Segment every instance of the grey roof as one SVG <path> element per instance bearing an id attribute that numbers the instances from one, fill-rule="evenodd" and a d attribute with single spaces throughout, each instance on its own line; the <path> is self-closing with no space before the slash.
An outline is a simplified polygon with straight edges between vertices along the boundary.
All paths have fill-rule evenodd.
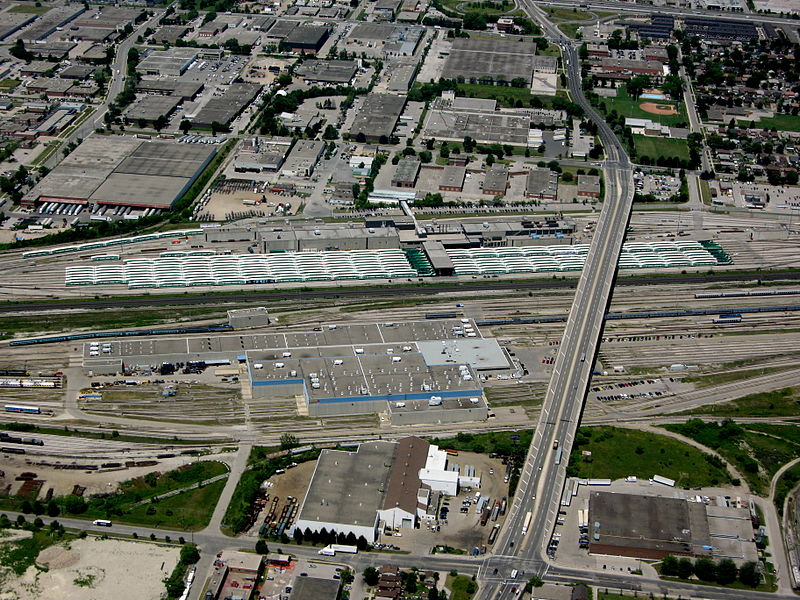
<path id="1" fill-rule="evenodd" d="M 634 549 L 638 548 L 667 553 L 702 553 L 702 546 L 709 544 L 708 525 L 704 503 L 688 503 L 685 499 L 605 492 L 591 492 L 589 504 L 589 522 L 592 527 L 589 534 L 599 533 L 599 540 L 592 539 L 590 543 Z M 593 523 L 599 523 L 599 529 L 594 529 Z"/>
<path id="2" fill-rule="evenodd" d="M 535 53 L 535 47 L 532 43 L 492 39 L 457 38 L 453 43 L 451 50 L 443 70 L 442 76 L 448 79 L 463 77 L 468 80 L 472 78 L 491 77 L 496 80 L 502 78 L 509 82 L 520 77 L 530 84 L 533 67 L 533 60 Z"/>
<path id="3" fill-rule="evenodd" d="M 415 183 L 421 167 L 420 161 L 412 158 L 403 158 L 398 164 L 392 182 Z"/>
<path id="4" fill-rule="evenodd" d="M 439 186 L 463 188 L 466 172 L 466 167 L 451 165 L 444 168 Z"/>
<path id="5" fill-rule="evenodd" d="M 156 31 L 153 35 L 153 40 L 160 42 L 165 41 L 170 43 L 174 43 L 185 35 L 189 31 L 188 27 L 181 25 L 170 25 L 168 26 L 163 26 Z"/>
<path id="6" fill-rule="evenodd" d="M 320 45 L 329 34 L 329 27 L 319 26 L 302 25 L 293 29 L 285 38 L 283 42 L 289 45 Z"/>
<path id="7" fill-rule="evenodd" d="M 214 121 L 224 124 L 230 123 L 239 113 L 243 109 L 255 99 L 261 88 L 259 84 L 241 83 L 232 83 L 221 97 L 211 98 L 192 120 L 196 124 L 210 126 Z"/>
<path id="8" fill-rule="evenodd" d="M 138 97 L 134 103 L 125 110 L 125 114 L 127 118 L 133 121 L 143 119 L 147 121 L 155 121 L 161 116 L 167 116 L 172 113 L 181 101 L 181 98 L 176 96 L 164 96 L 147 95 Z"/>
<path id="9" fill-rule="evenodd" d="M 533 195 L 549 194 L 553 192 L 553 186 L 551 186 L 552 174 L 550 170 L 548 169 L 533 168 L 528 174 L 526 181 L 526 194 Z"/>
<path id="10" fill-rule="evenodd" d="M 396 444 L 392 442 L 381 441 L 362 443 L 356 452 L 346 452 L 335 450 L 322 450 L 297 520 L 315 521 L 371 527 L 375 525 L 377 518 L 377 512 L 383 508 L 385 493 L 387 488 L 391 465 L 396 449 Z"/>
<path id="11" fill-rule="evenodd" d="M 71 65 L 59 73 L 58 76 L 63 79 L 73 79 L 82 80 L 86 79 L 94 73 L 96 69 L 94 67 L 82 65 Z"/>
<path id="12" fill-rule="evenodd" d="M 405 106 L 406 97 L 387 94 L 370 94 L 366 98 L 359 112 L 356 116 L 350 130 L 351 135 L 362 133 L 369 137 L 391 136 L 399 118 Z"/>
<path id="13" fill-rule="evenodd" d="M 161 93 L 167 95 L 181 96 L 184 100 L 192 98 L 205 86 L 202 82 L 168 79 L 164 80 L 141 80 L 137 85 L 137 91 L 147 93 Z"/>
<path id="14" fill-rule="evenodd" d="M 500 191 L 505 193 L 507 187 L 508 177 L 508 169 L 503 165 L 493 165 L 486 173 L 483 187 L 484 191 Z"/>
<path id="15" fill-rule="evenodd" d="M 269 38 L 282 39 L 286 38 L 298 25 L 297 22 L 288 20 L 277 20 L 267 33 Z"/>
<path id="16" fill-rule="evenodd" d="M 577 182 L 577 191 L 579 192 L 600 193 L 600 177 L 592 175 L 578 175 Z"/>
<path id="17" fill-rule="evenodd" d="M 296 68 L 295 73 L 309 81 L 317 81 L 325 83 L 348 83 L 353 77 L 358 69 L 355 61 L 349 60 L 307 60 Z"/>

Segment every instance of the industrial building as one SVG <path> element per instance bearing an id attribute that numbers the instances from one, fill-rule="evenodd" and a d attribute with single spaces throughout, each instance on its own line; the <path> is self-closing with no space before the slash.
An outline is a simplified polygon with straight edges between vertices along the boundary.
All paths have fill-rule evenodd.
<path id="1" fill-rule="evenodd" d="M 473 488 L 480 487 L 480 476 L 461 474 L 459 465 L 448 465 L 448 454 L 419 437 L 409 437 L 394 441 L 362 442 L 355 452 L 336 450 L 323 450 L 320 455 L 312 479 L 293 528 L 306 532 L 332 531 L 356 538 L 362 537 L 370 543 L 375 541 L 380 531 L 391 532 L 406 528 L 413 528 L 420 519 L 429 518 L 436 513 L 439 495 L 456 495 L 460 485 Z"/>
<path id="2" fill-rule="evenodd" d="M 196 59 L 200 50 L 193 48 L 182 48 L 174 47 L 167 50 L 153 50 L 143 59 L 137 64 L 137 71 L 145 75 L 152 75 L 177 77 L 183 74 Z"/>
<path id="3" fill-rule="evenodd" d="M 284 251 L 305 252 L 303 251 L 362 250 L 398 249 L 400 245 L 397 230 L 393 228 L 368 228 L 360 226 L 345 227 L 334 225 L 319 225 L 312 228 L 286 228 L 278 227 L 257 229 L 257 240 L 261 251 L 265 253 Z"/>
<path id="4" fill-rule="evenodd" d="M 268 138 L 254 137 L 245 139 L 239 148 L 234 161 L 234 171 L 239 172 L 276 172 L 281 168 L 287 155 L 292 147 L 293 140 L 289 137 L 280 137 Z"/>
<path id="5" fill-rule="evenodd" d="M 509 175 L 508 168 L 504 165 L 494 165 L 486 171 L 482 193 L 488 195 L 504 195 L 507 191 L 509 183 L 508 179 Z"/>
<path id="6" fill-rule="evenodd" d="M 426 29 L 418 25 L 399 25 L 380 23 L 369 23 L 363 22 L 354 26 L 345 41 L 345 50 L 359 54 L 364 51 L 367 55 L 386 58 L 397 57 L 409 57 L 414 55 Z"/>
<path id="7" fill-rule="evenodd" d="M 270 324 L 270 320 L 268 312 L 265 307 L 252 307 L 254 308 L 236 309 L 227 311 L 228 321 L 229 325 L 234 329 L 239 330 L 243 329 L 264 327 Z"/>
<path id="8" fill-rule="evenodd" d="M 186 191 L 216 154 L 216 146 L 179 144 L 164 140 L 144 140 L 131 137 L 105 136 L 90 136 L 43 179 L 22 200 L 29 205 L 39 202 L 63 202 L 79 204 L 97 204 L 169 209 Z"/>
<path id="9" fill-rule="evenodd" d="M 396 167 L 395 174 L 391 181 L 391 185 L 395 187 L 411 188 L 415 187 L 421 166 L 420 161 L 414 158 L 404 158 L 399 161 Z"/>
<path id="10" fill-rule="evenodd" d="M 295 74 L 304 79 L 307 83 L 338 84 L 346 85 L 353 79 L 357 71 L 357 65 L 355 61 L 349 60 L 307 60 L 296 67 Z"/>
<path id="11" fill-rule="evenodd" d="M 462 192 L 466 175 L 466 167 L 450 165 L 444 168 L 442 172 L 442 176 L 438 186 L 439 191 L 447 191 Z"/>
<path id="12" fill-rule="evenodd" d="M 158 94 L 179 97 L 181 100 L 186 101 L 194 100 L 199 93 L 203 90 L 204 86 L 203 82 L 185 81 L 172 79 L 160 80 L 158 79 L 154 80 L 142 79 L 137 84 L 137 93 Z"/>
<path id="13" fill-rule="evenodd" d="M 211 128 L 214 123 L 228 125 L 257 97 L 261 89 L 261 85 L 249 83 L 231 83 L 220 97 L 213 97 L 201 108 L 199 112 L 190 119 L 193 124 L 199 127 Z"/>
<path id="14" fill-rule="evenodd" d="M 531 83 L 536 46 L 529 42 L 523 42 L 493 39 L 457 38 L 453 40 L 451 51 L 444 65 L 442 77 L 453 80 L 461 78 L 469 82 L 491 83 L 507 85 L 516 80 L 522 80 L 528 87 Z"/>
<path id="15" fill-rule="evenodd" d="M 481 339 L 470 324 L 443 322 L 435 324 L 386 324 L 346 328 L 334 337 L 348 340 L 347 334 L 356 334 L 362 341 L 349 341 L 341 346 L 328 344 L 247 351 L 253 398 L 294 398 L 300 413 L 315 416 L 374 413 L 385 410 L 388 402 L 399 408 L 412 401 L 426 401 L 428 407 L 424 412 L 429 422 L 441 421 L 450 408 L 472 408 L 467 412 L 456 413 L 469 420 L 484 420 L 487 413 L 476 371 L 503 371 L 509 368 L 508 358 L 493 338 Z M 443 406 L 445 399 L 463 399 L 463 406 Z M 334 326 L 334 331 L 341 330 L 342 326 Z M 319 336 L 305 337 L 310 340 Z"/>
<path id="16" fill-rule="evenodd" d="M 596 175 L 585 175 L 579 174 L 577 181 L 577 195 L 580 197 L 584 197 L 599 198 L 601 191 L 600 177 Z"/>
<path id="17" fill-rule="evenodd" d="M 281 169 L 281 174 L 292 177 L 310 177 L 316 168 L 325 151 L 326 143 L 321 140 L 297 140 L 292 148 Z"/>
<path id="18" fill-rule="evenodd" d="M 300 25 L 291 30 L 280 43 L 281 49 L 305 54 L 315 54 L 321 50 L 330 35 L 330 31 L 328 27 L 322 26 Z"/>
<path id="19" fill-rule="evenodd" d="M 557 197 L 558 183 L 557 174 L 548 169 L 534 168 L 526 176 L 525 197 L 541 201 L 554 201 Z"/>
<path id="20" fill-rule="evenodd" d="M 745 502 L 730 501 L 725 498 L 706 499 L 700 496 L 683 497 L 679 493 L 672 497 L 596 491 L 589 495 L 589 552 L 596 554 L 617 555 L 648 559 L 660 559 L 667 555 L 706 556 L 717 558 L 730 558 L 739 563 L 757 559 L 750 506 Z"/>
<path id="21" fill-rule="evenodd" d="M 183 100 L 179 97 L 174 96 L 150 95 L 139 96 L 124 112 L 124 116 L 128 121 L 136 123 L 141 122 L 148 124 L 153 124 L 161 117 L 169 117 Z"/>
<path id="22" fill-rule="evenodd" d="M 357 140 L 361 135 L 366 141 L 386 143 L 392 135 L 405 106 L 406 100 L 405 96 L 399 96 L 388 94 L 369 94 L 364 101 L 350 128 L 350 137 Z"/>

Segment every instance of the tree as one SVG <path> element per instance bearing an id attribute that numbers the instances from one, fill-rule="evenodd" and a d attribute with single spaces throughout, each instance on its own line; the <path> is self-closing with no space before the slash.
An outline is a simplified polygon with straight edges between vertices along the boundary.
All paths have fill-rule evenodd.
<path id="1" fill-rule="evenodd" d="M 677 576 L 678 572 L 678 568 L 679 562 L 677 558 L 673 555 L 666 555 L 662 561 L 661 566 L 661 573 L 666 576 Z"/>
<path id="2" fill-rule="evenodd" d="M 293 434 L 289 433 L 285 433 L 281 435 L 280 442 L 280 446 L 281 450 L 287 450 L 298 447 L 300 444 L 299 439 Z"/>
<path id="3" fill-rule="evenodd" d="M 194 564 L 198 562 L 200 558 L 200 553 L 196 545 L 192 544 L 186 544 L 181 547 L 180 554 L 180 560 L 185 564 Z"/>
<path id="4" fill-rule="evenodd" d="M 693 574 L 694 570 L 694 566 L 692 560 L 687 557 L 682 557 L 678 562 L 678 577 L 685 579 L 689 579 Z"/>
<path id="5" fill-rule="evenodd" d="M 187 135 L 189 130 L 192 128 L 192 122 L 187 119 L 183 119 L 180 124 L 180 130 L 184 133 L 182 134 Z"/>
<path id="6" fill-rule="evenodd" d="M 65 512 L 73 514 L 83 514 L 88 508 L 86 501 L 82 497 L 72 494 L 70 494 L 63 498 L 63 507 Z"/>
<path id="7" fill-rule="evenodd" d="M 269 548 L 265 540 L 259 538 L 255 545 L 255 549 L 256 553 L 261 554 L 269 554 Z"/>
<path id="8" fill-rule="evenodd" d="M 379 578 L 379 572 L 375 568 L 370 566 L 365 569 L 363 573 L 363 578 L 366 585 L 370 586 L 374 586 L 378 584 Z"/>
<path id="9" fill-rule="evenodd" d="M 760 584 L 762 576 L 757 563 L 752 561 L 748 561 L 739 568 L 739 580 L 746 585 L 755 588 Z"/>
<path id="10" fill-rule="evenodd" d="M 339 136 L 338 130 L 332 125 L 328 124 L 325 129 L 323 135 L 323 139 L 328 140 L 336 140 Z"/>
<path id="11" fill-rule="evenodd" d="M 544 581 L 538 576 L 532 576 L 528 581 L 525 586 L 525 591 L 530 594 L 534 588 L 542 587 L 544 585 Z"/>
<path id="12" fill-rule="evenodd" d="M 228 126 L 224 124 L 217 121 L 213 121 L 211 125 L 212 132 L 212 136 L 216 136 L 218 132 L 219 133 L 223 133 L 231 131 Z"/>
<path id="13" fill-rule="evenodd" d="M 418 157 L 419 155 L 420 162 L 425 163 L 430 163 L 432 159 L 432 155 L 431 152 L 426 150 L 419 153 Z"/>
<path id="14" fill-rule="evenodd" d="M 731 559 L 721 559 L 716 567 L 716 582 L 722 585 L 726 585 L 736 581 L 738 572 L 736 565 Z"/>
<path id="15" fill-rule="evenodd" d="M 486 162 L 485 160 L 487 166 L 491 166 L 495 163 L 495 158 L 493 154 L 489 153 L 486 158 Z"/>
<path id="16" fill-rule="evenodd" d="M 29 61 L 33 60 L 34 57 L 32 53 L 26 49 L 24 43 L 22 39 L 17 39 L 16 43 L 9 51 L 11 55 L 20 60 Z"/>
<path id="17" fill-rule="evenodd" d="M 567 183 L 571 182 L 575 179 L 574 178 L 573 174 L 570 172 L 566 172 L 562 174 L 561 178 L 562 182 Z"/>
<path id="18" fill-rule="evenodd" d="M 50 517 L 56 517 L 60 514 L 60 510 L 57 503 L 53 500 L 49 500 L 47 507 L 47 515 Z"/>
<path id="19" fill-rule="evenodd" d="M 154 122 L 154 127 L 157 132 L 159 132 L 167 126 L 168 122 L 167 117 L 161 114 Z"/>
<path id="20" fill-rule="evenodd" d="M 463 19 L 463 28 L 471 30 L 485 30 L 487 27 L 487 18 L 483 13 L 477 12 L 468 12 Z"/>
<path id="21" fill-rule="evenodd" d="M 26 500 L 24 500 L 21 504 L 20 511 L 26 514 L 30 514 L 32 511 L 32 507 L 30 501 Z"/>

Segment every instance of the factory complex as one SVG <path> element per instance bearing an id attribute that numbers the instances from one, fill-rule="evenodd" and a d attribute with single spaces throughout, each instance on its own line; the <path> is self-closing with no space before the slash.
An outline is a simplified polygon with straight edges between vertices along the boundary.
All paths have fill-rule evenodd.
<path id="1" fill-rule="evenodd" d="M 362 442 L 355 451 L 323 450 L 317 462 L 313 477 L 293 529 L 299 529 L 304 533 L 326 531 L 362 537 L 372 544 L 381 531 L 390 532 L 415 527 L 421 519 L 435 520 L 441 496 L 455 496 L 461 488 L 479 489 L 482 480 L 470 467 L 449 463 L 447 452 L 419 437 L 408 437 L 393 441 Z"/>
<path id="2" fill-rule="evenodd" d="M 84 348 L 84 372 L 99 375 L 159 370 L 163 364 L 192 363 L 207 366 L 240 366 L 242 384 L 248 386 L 251 398 L 269 401 L 292 400 L 300 416 L 322 416 L 364 414 L 388 411 L 393 422 L 405 424 L 486 420 L 488 412 L 480 381 L 494 373 L 509 373 L 512 366 L 510 359 L 494 338 L 484 338 L 470 320 L 446 320 L 350 325 L 329 324 L 312 331 L 260 334 L 223 334 L 205 338 L 163 338 L 114 341 L 102 344 L 88 342 Z"/>

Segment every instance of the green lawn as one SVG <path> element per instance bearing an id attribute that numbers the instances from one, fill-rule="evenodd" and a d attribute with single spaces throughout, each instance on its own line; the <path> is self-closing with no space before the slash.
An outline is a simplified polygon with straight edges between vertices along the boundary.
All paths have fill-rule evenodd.
<path id="1" fill-rule="evenodd" d="M 698 179 L 699 187 L 701 198 L 703 203 L 707 205 L 711 205 L 712 197 L 710 187 L 708 181 L 702 179 Z"/>
<path id="2" fill-rule="evenodd" d="M 561 57 L 561 51 L 560 47 L 556 44 L 550 43 L 547 49 L 540 51 L 537 50 L 537 54 L 547 56 L 552 56 Z"/>
<path id="3" fill-rule="evenodd" d="M 514 87 L 463 83 L 458 85 L 457 95 L 476 98 L 496 99 L 501 106 L 510 107 L 514 107 L 517 100 L 521 101 L 526 107 L 532 95 L 528 87 L 518 88 Z"/>
<path id="4" fill-rule="evenodd" d="M 49 11 L 51 7 L 49 6 L 38 6 L 27 4 L 19 4 L 11 8 L 6 12 L 15 13 L 23 13 L 40 15 L 45 13 Z"/>
<path id="5" fill-rule="evenodd" d="M 446 588 L 451 590 L 450 600 L 469 600 L 474 597 L 474 595 L 478 588 L 477 584 L 469 577 L 464 575 L 458 575 L 454 577 L 452 575 L 448 575 L 445 584 Z"/>
<path id="6" fill-rule="evenodd" d="M 5 90 L 3 91 L 8 91 L 12 90 L 18 86 L 22 82 L 19 80 L 7 78 L 0 80 L 0 89 Z"/>
<path id="7" fill-rule="evenodd" d="M 577 9 L 557 8 L 547 7 L 545 11 L 551 21 L 569 21 L 588 20 L 593 17 L 590 13 L 583 11 L 578 11 Z"/>
<path id="8" fill-rule="evenodd" d="M 783 114 L 777 114 L 773 117 L 763 118 L 755 122 L 755 127 L 761 129 L 776 129 L 780 131 L 800 131 L 800 116 L 787 115 Z M 743 127 L 750 127 L 750 121 L 744 120 L 740 120 L 739 125 Z"/>
<path id="9" fill-rule="evenodd" d="M 563 23 L 558 25 L 558 27 L 564 34 L 573 39 L 577 38 L 577 31 L 581 24 L 577 23 Z"/>
<path id="10" fill-rule="evenodd" d="M 778 390 L 750 395 L 724 403 L 700 407 L 680 414 L 699 414 L 723 417 L 763 417 L 796 416 L 800 415 L 800 390 L 796 388 L 786 388 Z"/>
<path id="11" fill-rule="evenodd" d="M 619 114 L 625 117 L 647 119 L 669 126 L 676 126 L 680 123 L 687 123 L 687 119 L 683 102 L 676 102 L 672 100 L 663 100 L 655 101 L 659 104 L 675 106 L 679 113 L 675 115 L 657 115 L 647 112 L 640 108 L 641 104 L 651 100 L 634 98 L 629 95 L 624 85 L 617 89 L 617 96 L 612 98 L 601 98 L 601 102 L 605 104 L 606 110 L 609 114 L 613 109 Z M 687 144 L 683 141 L 684 146 Z"/>
<path id="12" fill-rule="evenodd" d="M 187 491 L 168 498 L 163 499 L 156 503 L 139 506 L 129 511 L 122 517 L 118 517 L 117 521 L 133 525 L 139 525 L 156 528 L 164 528 L 182 531 L 196 531 L 202 529 L 208 524 L 217 502 L 225 486 L 227 480 L 223 479 L 200 488 Z"/>
<path id="13" fill-rule="evenodd" d="M 136 505 L 139 503 L 171 491 L 185 488 L 205 480 L 228 472 L 228 466 L 222 463 L 211 461 L 198 461 L 184 468 L 162 473 L 155 471 L 147 475 L 123 482 L 115 495 L 104 498 L 92 498 L 87 501 L 85 510 L 69 513 L 67 509 L 71 497 L 67 497 L 59 502 L 66 515 L 89 519 L 105 518 L 148 526 L 160 526 L 180 530 L 198 530 L 205 526 L 222 490 L 222 486 L 212 484 L 204 488 L 187 491 L 159 501 L 155 504 Z M 185 510 L 179 509 L 183 504 L 187 504 Z M 195 501 L 198 505 L 192 506 Z"/>
<path id="14" fill-rule="evenodd" d="M 633 136 L 636 154 L 639 159 L 642 157 L 647 156 L 655 161 L 660 157 L 677 157 L 682 159 L 689 160 L 689 152 L 686 140 L 638 135 Z"/>
<path id="15" fill-rule="evenodd" d="M 618 479 L 631 476 L 647 479 L 656 474 L 673 479 L 679 487 L 709 486 L 728 483 L 731 479 L 726 469 L 712 456 L 682 442 L 661 435 L 636 430 L 604 426 L 600 427 L 581 427 L 578 432 L 567 469 L 568 475 L 581 478 L 603 478 Z M 582 451 L 590 451 L 592 456 L 582 456 Z"/>
<path id="16" fill-rule="evenodd" d="M 693 419 L 683 424 L 670 424 L 662 426 L 671 431 L 683 434 L 716 451 L 737 467 L 746 479 L 752 491 L 757 494 L 764 494 L 768 491 L 771 478 L 780 467 L 795 458 L 800 457 L 800 447 L 793 426 L 779 426 L 768 424 L 739 425 L 732 422 L 705 422 L 699 419 Z"/>

